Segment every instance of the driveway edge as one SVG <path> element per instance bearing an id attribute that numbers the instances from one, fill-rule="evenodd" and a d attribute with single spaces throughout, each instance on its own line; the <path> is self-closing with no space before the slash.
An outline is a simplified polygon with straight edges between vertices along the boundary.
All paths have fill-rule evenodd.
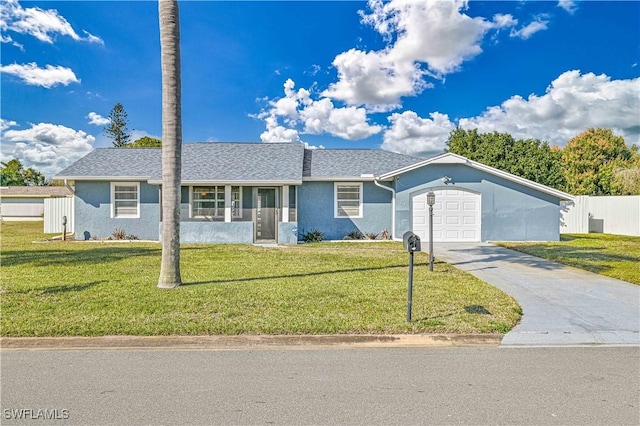
<path id="1" fill-rule="evenodd" d="M 221 335 L 207 336 L 110 336 L 88 337 L 0 337 L 0 351 L 105 350 L 227 350 L 256 349 L 300 349 L 331 348 L 420 347 L 499 346 L 504 335 L 500 334 L 418 334 L 376 335 L 355 334 L 351 335 L 248 335 L 226 336 Z"/>

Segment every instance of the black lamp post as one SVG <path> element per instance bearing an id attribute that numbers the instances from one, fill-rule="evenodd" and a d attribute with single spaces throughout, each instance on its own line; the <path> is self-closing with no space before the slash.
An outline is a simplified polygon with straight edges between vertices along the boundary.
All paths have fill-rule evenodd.
<path id="1" fill-rule="evenodd" d="M 429 207 L 429 259 L 430 257 L 429 266 L 429 270 L 433 271 L 434 258 L 433 251 L 433 207 L 435 203 L 435 193 L 430 190 L 427 194 L 427 203 Z"/>

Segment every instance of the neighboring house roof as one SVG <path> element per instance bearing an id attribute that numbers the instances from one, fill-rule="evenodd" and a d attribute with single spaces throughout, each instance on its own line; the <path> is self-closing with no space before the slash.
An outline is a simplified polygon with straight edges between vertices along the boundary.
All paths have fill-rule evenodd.
<path id="1" fill-rule="evenodd" d="M 422 159 L 410 156 L 377 149 L 315 149 L 313 150 L 305 150 L 303 174 L 304 180 L 308 180 L 365 179 L 373 180 L 373 178 L 392 171 L 421 161 Z"/>
<path id="2" fill-rule="evenodd" d="M 410 171 L 433 164 L 462 164 L 500 177 L 505 179 L 556 197 L 562 200 L 573 200 L 574 196 L 559 190 L 547 186 L 509 173 L 474 161 L 453 153 L 447 153 L 415 163 L 381 175 L 378 177 L 382 180 L 392 178 Z"/>
<path id="3" fill-rule="evenodd" d="M 69 197 L 73 196 L 73 192 L 69 187 L 63 186 L 9 186 L 5 187 L 0 187 L 0 198 L 40 198 L 63 197 Z"/>
<path id="4" fill-rule="evenodd" d="M 182 146 L 182 182 L 186 184 L 211 182 L 224 183 L 246 183 L 275 182 L 301 184 L 304 149 L 304 145 L 289 143 L 189 143 Z M 56 175 L 54 179 L 87 180 L 103 180 L 107 178 L 114 180 L 124 180 L 143 179 L 153 183 L 161 183 L 162 177 L 161 148 L 102 148 L 93 151 Z"/>

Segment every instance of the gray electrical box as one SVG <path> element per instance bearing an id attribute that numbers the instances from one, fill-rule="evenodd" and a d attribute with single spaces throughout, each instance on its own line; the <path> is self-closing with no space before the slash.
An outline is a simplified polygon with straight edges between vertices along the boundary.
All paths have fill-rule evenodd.
<path id="1" fill-rule="evenodd" d="M 406 251 L 411 252 L 421 251 L 421 242 L 419 237 L 411 231 L 408 231 L 403 234 L 403 246 Z"/>

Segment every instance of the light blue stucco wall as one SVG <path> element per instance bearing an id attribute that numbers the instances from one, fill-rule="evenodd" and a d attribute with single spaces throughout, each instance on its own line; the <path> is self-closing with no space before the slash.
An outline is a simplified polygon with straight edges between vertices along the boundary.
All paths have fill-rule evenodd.
<path id="1" fill-rule="evenodd" d="M 227 223 L 223 222 L 201 221 L 184 221 L 180 223 L 180 243 L 253 243 L 253 222 L 235 222 Z M 162 231 L 162 223 L 160 223 L 158 229 L 160 234 Z"/>
<path id="2" fill-rule="evenodd" d="M 447 165 L 432 164 L 401 175 L 396 179 L 396 238 L 411 228 L 411 195 L 430 188 L 435 189 L 449 188 L 454 189 L 467 189 L 481 194 L 481 241 L 559 241 L 559 199 L 553 196 L 488 173 L 461 164 Z M 444 175 L 452 178 L 452 184 L 444 185 L 441 179 Z"/>
<path id="3" fill-rule="evenodd" d="M 298 240 L 298 224 L 295 222 L 278 222 L 278 244 L 296 244 Z"/>
<path id="4" fill-rule="evenodd" d="M 312 182 L 306 181 L 298 188 L 298 232 L 300 236 L 314 229 L 318 229 L 324 233 L 324 238 L 330 240 L 341 240 L 349 233 L 356 230 L 366 233 L 380 233 L 385 229 L 391 232 L 391 192 L 378 187 L 373 182 L 363 182 L 363 218 L 334 218 L 334 182 Z"/>
<path id="5" fill-rule="evenodd" d="M 134 235 L 141 239 L 158 240 L 159 236 L 158 230 L 159 212 L 159 191 L 157 186 L 147 184 L 143 182 L 140 183 L 140 218 L 111 218 L 111 189 L 110 182 L 98 182 L 76 181 L 75 190 L 75 235 L 77 239 L 107 238 L 111 236 L 116 229 L 124 229 L 127 235 Z"/>

